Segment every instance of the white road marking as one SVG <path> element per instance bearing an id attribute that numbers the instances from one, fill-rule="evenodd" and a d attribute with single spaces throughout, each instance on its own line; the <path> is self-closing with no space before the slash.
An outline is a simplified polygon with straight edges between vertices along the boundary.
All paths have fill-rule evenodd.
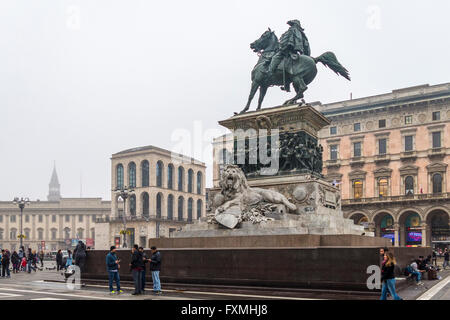
<path id="1" fill-rule="evenodd" d="M 117 300 L 119 299 L 113 298 L 104 297 L 96 296 L 88 296 L 77 294 L 59 293 L 49 292 L 30 290 L 17 289 L 5 288 L 0 288 L 0 291 L 7 291 L 18 292 L 36 294 L 50 295 L 59 296 L 71 297 L 82 298 L 92 299 L 107 300 Z"/>
<path id="2" fill-rule="evenodd" d="M 430 289 L 428 290 L 416 299 L 417 300 L 429 300 L 435 295 L 442 289 L 450 282 L 450 276 L 447 276 L 447 278 L 441 281 Z"/>
<path id="3" fill-rule="evenodd" d="M 19 297 L 24 295 L 13 294 L 7 293 L 0 293 L 0 299 L 6 298 L 6 299 L 14 297 Z"/>
<path id="4" fill-rule="evenodd" d="M 226 293 L 206 292 L 194 291 L 190 291 L 170 290 L 166 289 L 162 292 L 188 293 L 191 294 L 215 295 L 220 296 L 241 297 L 258 298 L 280 299 L 293 300 L 325 300 L 327 299 L 305 298 L 286 297 L 282 296 L 266 296 L 260 295 L 238 294 Z M 99 285 L 86 285 L 86 287 L 96 287 L 107 288 L 107 286 Z M 124 289 L 131 289 L 133 290 L 135 288 L 129 287 L 121 287 Z"/>
<path id="5" fill-rule="evenodd" d="M 64 299 L 56 298 L 47 297 L 45 298 L 40 298 L 30 299 L 33 300 L 66 300 L 68 299 Z"/>

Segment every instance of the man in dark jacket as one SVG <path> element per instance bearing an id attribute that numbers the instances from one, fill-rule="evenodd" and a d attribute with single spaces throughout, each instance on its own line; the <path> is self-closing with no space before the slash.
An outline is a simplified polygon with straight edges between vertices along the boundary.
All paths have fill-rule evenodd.
<path id="1" fill-rule="evenodd" d="M 142 283 L 141 285 L 142 277 L 142 273 L 144 265 L 143 260 L 142 254 L 140 253 L 138 249 L 138 245 L 134 245 L 132 249 L 132 254 L 130 266 L 134 283 L 135 288 L 135 292 L 131 294 L 134 295 L 138 295 L 142 293 Z"/>
<path id="2" fill-rule="evenodd" d="M 59 250 L 58 251 L 56 255 L 56 259 L 57 271 L 61 270 L 63 267 L 63 257 L 61 249 Z"/>
<path id="3" fill-rule="evenodd" d="M 81 241 L 79 241 L 74 251 L 75 266 L 76 265 L 77 265 L 82 273 L 84 272 L 85 261 L 86 257 L 86 248 L 85 244 Z"/>
<path id="4" fill-rule="evenodd" d="M 151 249 L 152 255 L 150 261 L 150 270 L 152 274 L 153 286 L 153 292 L 156 294 L 160 294 L 162 293 L 161 289 L 161 285 L 159 275 L 161 268 L 161 255 L 160 253 L 155 246 L 152 246 Z"/>
<path id="5" fill-rule="evenodd" d="M 4 278 L 5 276 L 8 278 L 10 278 L 10 272 L 9 268 L 10 262 L 10 256 L 9 251 L 5 250 L 2 250 L 2 256 L 1 260 L 2 272 L 1 276 Z"/>
<path id="6" fill-rule="evenodd" d="M 142 293 L 145 293 L 145 286 L 146 280 L 145 282 L 146 272 L 146 266 L 147 264 L 150 260 L 147 256 L 145 252 L 143 247 L 139 247 L 139 251 L 142 255 L 143 261 L 143 269 L 141 275 L 141 289 Z"/>

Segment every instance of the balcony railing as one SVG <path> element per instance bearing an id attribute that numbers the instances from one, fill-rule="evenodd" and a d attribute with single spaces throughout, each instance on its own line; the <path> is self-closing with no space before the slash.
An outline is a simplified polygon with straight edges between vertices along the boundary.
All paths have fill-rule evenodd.
<path id="1" fill-rule="evenodd" d="M 384 202 L 412 201 L 416 201 L 432 199 L 445 199 L 450 198 L 450 193 L 432 193 L 428 194 L 417 194 L 397 196 L 392 196 L 374 197 L 370 198 L 348 199 L 342 199 L 342 205 L 359 204 L 363 203 Z"/>
<path id="2" fill-rule="evenodd" d="M 171 219 L 167 217 L 161 216 L 161 217 L 154 215 L 149 215 L 147 216 L 126 216 L 126 222 L 143 222 L 158 221 L 177 222 L 188 223 L 192 223 L 195 221 L 194 218 L 190 220 L 186 218 L 180 219 L 176 216 Z M 123 219 L 124 218 L 121 216 L 116 217 L 97 218 L 96 223 L 108 223 L 110 222 L 115 223 L 120 222 L 118 223 L 123 223 Z"/>

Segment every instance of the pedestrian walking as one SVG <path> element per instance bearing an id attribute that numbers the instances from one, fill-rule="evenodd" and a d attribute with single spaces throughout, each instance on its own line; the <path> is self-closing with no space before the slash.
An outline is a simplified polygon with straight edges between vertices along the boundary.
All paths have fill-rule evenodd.
<path id="1" fill-rule="evenodd" d="M 115 294 L 116 292 L 113 288 L 113 282 L 117 283 L 116 284 L 118 294 L 123 293 L 123 292 L 120 287 L 120 276 L 119 278 L 120 261 L 117 256 L 116 253 L 116 248 L 115 246 L 111 246 L 110 251 L 107 255 L 106 258 L 106 263 L 109 281 L 109 289 L 111 294 Z"/>
<path id="2" fill-rule="evenodd" d="M 58 271 L 64 268 L 63 264 L 63 257 L 61 249 L 59 249 L 57 253 L 55 258 L 56 262 L 57 271 Z"/>
<path id="3" fill-rule="evenodd" d="M 446 270 L 446 268 L 449 264 L 449 252 L 448 248 L 445 248 L 444 254 L 443 269 Z"/>
<path id="4" fill-rule="evenodd" d="M 145 280 L 146 274 L 146 269 L 147 265 L 150 260 L 147 256 L 145 252 L 143 247 L 139 247 L 139 251 L 142 255 L 143 261 L 143 269 L 141 275 L 141 289 L 142 293 L 145 293 L 145 289 L 146 279 Z"/>
<path id="5" fill-rule="evenodd" d="M 388 291 L 389 291 L 394 300 L 402 300 L 397 294 L 395 288 L 395 275 L 394 273 L 396 262 L 395 258 L 392 252 L 388 251 L 385 255 L 385 258 L 382 265 L 381 277 L 382 285 L 382 292 L 380 300 L 386 300 Z"/>
<path id="6" fill-rule="evenodd" d="M 68 250 L 68 257 L 67 257 L 65 266 L 64 266 L 67 271 L 67 268 L 73 264 L 73 260 L 72 251 L 70 250 Z"/>
<path id="7" fill-rule="evenodd" d="M 2 268 L 1 277 L 4 278 L 10 278 L 10 272 L 9 268 L 10 262 L 10 255 L 8 250 L 2 250 L 1 264 Z"/>
<path id="8" fill-rule="evenodd" d="M 153 292 L 156 294 L 162 294 L 161 287 L 160 278 L 159 276 L 161 268 L 161 254 L 154 245 L 151 248 L 152 255 L 150 261 L 150 270 L 152 275 L 153 287 Z"/>
<path id="9" fill-rule="evenodd" d="M 17 273 L 19 272 L 20 264 L 20 259 L 18 254 L 15 250 L 11 256 L 11 262 L 13 266 L 13 273 Z"/>
<path id="10" fill-rule="evenodd" d="M 142 287 L 141 283 L 142 277 L 143 264 L 144 266 L 142 255 L 139 251 L 138 249 L 138 245 L 134 245 L 132 249 L 132 254 L 130 266 L 134 283 L 135 291 L 131 294 L 134 295 L 138 295 L 142 293 Z"/>
<path id="11" fill-rule="evenodd" d="M 73 257 L 74 255 L 75 265 L 77 265 L 79 267 L 81 272 L 84 272 L 84 269 L 86 257 L 86 248 L 85 244 L 81 241 L 79 241 L 75 249 L 74 250 Z"/>
<path id="12" fill-rule="evenodd" d="M 34 260 L 35 262 L 35 256 L 31 249 L 32 248 L 28 248 L 28 254 L 26 258 L 27 260 L 27 272 L 30 273 L 31 273 L 32 268 L 36 273 L 36 269 L 34 265 L 35 265 Z"/>
<path id="13" fill-rule="evenodd" d="M 432 255 L 432 261 L 434 266 L 437 266 L 437 254 L 436 250 L 433 250 Z"/>
<path id="14" fill-rule="evenodd" d="M 44 259 L 45 255 L 43 250 L 41 250 L 39 254 L 39 258 L 41 263 L 41 268 L 45 267 L 44 266 Z"/>

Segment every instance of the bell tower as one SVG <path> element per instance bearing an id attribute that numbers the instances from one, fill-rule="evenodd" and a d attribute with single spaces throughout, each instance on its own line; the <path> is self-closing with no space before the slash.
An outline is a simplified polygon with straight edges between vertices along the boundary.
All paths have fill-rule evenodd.
<path id="1" fill-rule="evenodd" d="M 47 197 L 48 201 L 58 201 L 61 199 L 60 190 L 60 186 L 56 170 L 56 166 L 54 163 L 54 166 L 51 178 L 49 185 L 49 193 Z"/>

